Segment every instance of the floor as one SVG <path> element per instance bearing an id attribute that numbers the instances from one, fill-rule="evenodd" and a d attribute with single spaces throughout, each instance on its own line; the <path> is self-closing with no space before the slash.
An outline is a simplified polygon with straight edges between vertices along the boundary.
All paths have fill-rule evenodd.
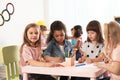
<path id="1" fill-rule="evenodd" d="M 5 78 L 5 68 L 1 63 L 0 61 L 0 80 L 3 80 L 1 79 Z"/>
<path id="2" fill-rule="evenodd" d="M 0 66 L 0 80 L 3 80 L 1 79 L 5 78 L 5 70 L 4 66 Z"/>

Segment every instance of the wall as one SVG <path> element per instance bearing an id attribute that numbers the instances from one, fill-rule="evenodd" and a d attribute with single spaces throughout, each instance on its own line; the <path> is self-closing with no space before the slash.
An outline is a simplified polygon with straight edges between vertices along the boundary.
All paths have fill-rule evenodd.
<path id="1" fill-rule="evenodd" d="M 50 25 L 54 20 L 59 20 L 63 21 L 66 25 L 68 33 L 68 35 L 72 35 L 70 34 L 70 30 L 74 25 L 79 24 L 83 27 L 83 38 L 85 41 L 86 37 L 86 33 L 85 28 L 89 21 L 95 19 L 100 21 L 103 27 L 104 22 L 109 22 L 110 20 L 114 20 L 114 16 L 119 16 L 120 14 L 120 4 L 119 6 L 120 0 L 82 0 L 34 0 L 0 0 L 0 11 L 1 13 L 3 9 L 5 9 L 6 4 L 9 2 L 13 3 L 15 7 L 15 11 L 13 15 L 11 15 L 11 18 L 9 22 L 4 22 L 6 23 L 2 26 L 0 26 L 0 46 L 8 45 L 13 44 L 21 44 L 22 40 L 23 31 L 26 25 L 31 22 L 36 22 L 39 20 L 45 20 L 47 24 L 48 29 Z"/>
<path id="2" fill-rule="evenodd" d="M 62 20 L 66 25 L 68 32 L 69 36 L 70 34 L 70 30 L 73 26 L 78 24 L 82 26 L 83 28 L 83 40 L 86 40 L 86 30 L 85 30 L 87 25 L 89 21 L 96 19 L 96 20 L 100 21 L 100 22 L 103 28 L 103 24 L 106 22 L 110 22 L 108 21 L 114 20 L 114 16 L 120 16 L 120 4 L 119 6 L 120 0 L 51 0 L 53 1 L 49 0 L 47 1 L 49 1 L 49 5 L 47 6 L 49 6 L 48 11 L 49 9 L 49 15 L 46 16 L 49 16 L 49 20 L 50 19 L 48 23 L 50 24 L 52 21 L 57 20 Z"/>
<path id="3" fill-rule="evenodd" d="M 3 9 L 5 9 L 7 3 L 10 2 L 14 4 L 15 10 L 14 14 L 10 16 L 12 17 L 11 18 L 9 22 L 5 22 L 3 26 L 0 26 L 0 46 L 3 46 L 13 44 L 19 44 L 17 45 L 21 44 L 22 40 L 22 37 L 24 29 L 27 24 L 31 22 L 37 22 L 39 20 L 44 20 L 44 13 L 43 0 L 0 0 L 0 11 L 1 13 Z"/>

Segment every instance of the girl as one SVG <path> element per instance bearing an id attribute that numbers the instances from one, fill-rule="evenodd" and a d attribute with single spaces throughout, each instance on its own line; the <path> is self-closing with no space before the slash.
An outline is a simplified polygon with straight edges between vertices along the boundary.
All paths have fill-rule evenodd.
<path id="1" fill-rule="evenodd" d="M 105 42 L 105 54 L 108 61 L 106 62 L 109 62 L 105 64 L 99 63 L 95 63 L 96 66 L 104 68 L 109 71 L 111 75 L 110 76 L 110 80 L 120 80 L 120 26 L 117 22 L 113 22 L 113 21 L 107 24 L 105 24 L 104 28 Z"/>
<path id="2" fill-rule="evenodd" d="M 80 49 L 81 54 L 83 55 L 82 58 L 79 59 L 78 62 L 82 62 L 86 61 L 87 63 L 91 63 L 101 61 L 103 61 L 104 56 L 103 51 L 104 43 L 103 45 L 104 40 L 103 39 L 101 27 L 100 23 L 96 20 L 92 20 L 94 21 L 90 21 L 88 24 L 86 29 L 87 33 L 87 41 L 85 41 L 85 42 Z"/>
<path id="3" fill-rule="evenodd" d="M 68 36 L 68 40 L 69 38 L 73 47 L 74 46 L 76 45 L 76 40 L 74 38 L 74 28 L 71 28 L 71 35 L 73 36 Z"/>
<path id="4" fill-rule="evenodd" d="M 43 48 L 47 46 L 46 42 L 47 38 L 47 32 L 46 34 L 47 28 L 47 27 L 43 25 L 40 25 L 41 35 L 41 47 L 43 47 Z"/>
<path id="5" fill-rule="evenodd" d="M 43 54 L 44 57 L 46 61 L 52 62 L 50 61 L 55 62 L 62 62 L 66 59 L 65 58 L 66 53 L 68 56 L 68 51 L 71 55 L 72 53 L 72 47 L 71 43 L 67 40 L 66 28 L 64 24 L 60 21 L 55 21 L 51 24 L 50 28 L 50 32 L 48 36 L 47 41 L 48 45 Z M 60 80 L 67 80 L 68 77 L 61 77 Z"/>
<path id="6" fill-rule="evenodd" d="M 76 60 L 79 60 L 77 59 L 81 57 L 81 52 L 80 54 L 79 48 L 81 47 L 82 43 L 82 39 L 81 35 L 83 34 L 82 29 L 83 28 L 79 25 L 77 25 L 73 27 L 74 33 L 73 34 L 74 40 L 75 38 L 76 43 L 73 47 L 74 51 L 76 51 L 75 54 L 76 52 L 75 57 L 76 55 Z"/>
<path id="7" fill-rule="evenodd" d="M 41 47 L 41 43 L 40 30 L 38 26 L 38 25 L 35 24 L 35 23 L 31 23 L 27 25 L 24 32 L 23 40 L 23 44 L 21 45 L 20 54 L 20 63 L 21 67 L 28 65 L 35 66 L 47 66 L 51 67 L 49 66 L 54 66 L 55 64 L 53 63 L 45 62 L 41 56 L 42 52 Z M 32 79 L 37 80 L 55 80 L 53 77 L 46 75 L 33 74 L 29 74 L 29 80 L 34 80 Z"/>
<path id="8" fill-rule="evenodd" d="M 103 45 L 104 47 L 103 43 L 104 39 L 103 41 L 101 26 L 100 23 L 96 20 L 92 20 L 94 21 L 90 21 L 87 26 L 86 30 L 87 32 L 87 42 L 86 40 L 80 48 L 80 50 L 79 50 L 82 56 L 82 57 L 78 59 L 78 62 L 81 63 L 85 61 L 87 62 L 85 63 L 91 63 L 101 61 L 103 61 L 104 56 L 102 52 L 103 52 Z M 78 77 L 72 77 L 71 80 L 91 80 L 89 78 L 85 78 L 81 77 L 77 78 Z"/>

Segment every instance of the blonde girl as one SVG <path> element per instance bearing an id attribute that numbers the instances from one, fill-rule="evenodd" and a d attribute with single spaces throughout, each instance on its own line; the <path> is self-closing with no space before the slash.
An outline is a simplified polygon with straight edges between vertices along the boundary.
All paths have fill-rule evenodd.
<path id="1" fill-rule="evenodd" d="M 105 64 L 99 63 L 95 63 L 96 66 L 104 68 L 108 71 L 110 72 L 110 80 L 120 80 L 120 27 L 119 23 L 112 21 L 107 24 L 105 24 L 104 28 L 105 42 L 105 54 L 108 61 L 108 63 L 103 63 Z"/>

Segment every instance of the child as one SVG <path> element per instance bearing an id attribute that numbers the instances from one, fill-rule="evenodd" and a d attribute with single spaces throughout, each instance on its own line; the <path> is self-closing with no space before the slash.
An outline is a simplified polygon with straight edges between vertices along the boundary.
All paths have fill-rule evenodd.
<path id="1" fill-rule="evenodd" d="M 99 61 L 103 61 L 104 55 L 103 56 L 103 51 L 104 43 L 103 45 L 104 41 L 102 36 L 102 32 L 100 23 L 96 20 L 93 20 L 89 22 L 86 29 L 87 33 L 87 42 L 86 40 L 80 48 L 80 52 L 82 55 L 82 57 L 78 59 L 78 62 L 81 63 L 85 61 L 87 62 L 85 63 L 91 63 Z M 81 78 L 73 77 L 72 76 L 71 80 L 90 80 L 89 78 L 85 78 L 79 77 Z"/>
<path id="2" fill-rule="evenodd" d="M 83 55 L 82 58 L 81 58 L 77 61 L 82 62 L 86 61 L 87 63 L 91 63 L 101 61 L 103 61 L 104 55 L 103 53 L 104 41 L 102 34 L 102 31 L 100 23 L 96 20 L 92 20 L 94 21 L 90 21 L 88 24 L 86 29 L 87 33 L 87 42 L 86 40 L 80 49 L 81 54 Z"/>
<path id="3" fill-rule="evenodd" d="M 75 38 L 76 43 L 73 47 L 76 52 L 75 56 L 76 54 L 76 60 L 79 60 L 77 59 L 81 57 L 81 52 L 80 54 L 79 48 L 81 47 L 82 43 L 82 39 L 81 35 L 83 34 L 82 29 L 83 28 L 79 25 L 77 25 L 73 27 L 74 33 L 73 34 L 74 40 Z"/>
<path id="4" fill-rule="evenodd" d="M 47 38 L 46 30 L 47 32 L 47 27 L 43 25 L 40 25 L 41 35 L 41 47 L 46 47 L 47 46 L 46 42 Z"/>
<path id="5" fill-rule="evenodd" d="M 74 38 L 74 28 L 71 28 L 71 35 L 73 36 L 68 36 L 68 39 L 71 39 L 71 43 L 73 47 L 74 46 L 76 45 L 76 40 Z"/>
<path id="6" fill-rule="evenodd" d="M 24 32 L 23 40 L 23 44 L 21 45 L 20 54 L 20 63 L 21 67 L 28 65 L 35 66 L 48 66 L 48 67 L 56 65 L 53 63 L 45 62 L 41 56 L 42 52 L 41 47 L 41 41 L 40 32 L 40 28 L 35 23 L 31 23 L 27 25 Z M 53 77 L 46 75 L 33 74 L 29 74 L 29 80 L 34 80 L 32 79 L 37 80 L 55 80 Z"/>
<path id="7" fill-rule="evenodd" d="M 104 28 L 105 42 L 105 54 L 107 59 L 108 57 L 108 63 L 104 64 L 100 63 L 95 63 L 96 66 L 104 68 L 110 72 L 110 80 L 120 80 L 120 26 L 117 22 L 111 21 L 110 23 L 106 24 L 105 24 Z"/>
<path id="8" fill-rule="evenodd" d="M 55 21 L 51 24 L 50 28 L 50 32 L 48 36 L 47 41 L 48 45 L 43 54 L 44 57 L 46 61 L 53 62 L 62 62 L 66 59 L 65 58 L 66 53 L 68 56 L 68 51 L 71 55 L 72 53 L 72 47 L 71 43 L 67 40 L 66 28 L 64 24 L 60 21 Z M 66 80 L 69 78 L 67 77 L 60 77 L 60 80 Z"/>

